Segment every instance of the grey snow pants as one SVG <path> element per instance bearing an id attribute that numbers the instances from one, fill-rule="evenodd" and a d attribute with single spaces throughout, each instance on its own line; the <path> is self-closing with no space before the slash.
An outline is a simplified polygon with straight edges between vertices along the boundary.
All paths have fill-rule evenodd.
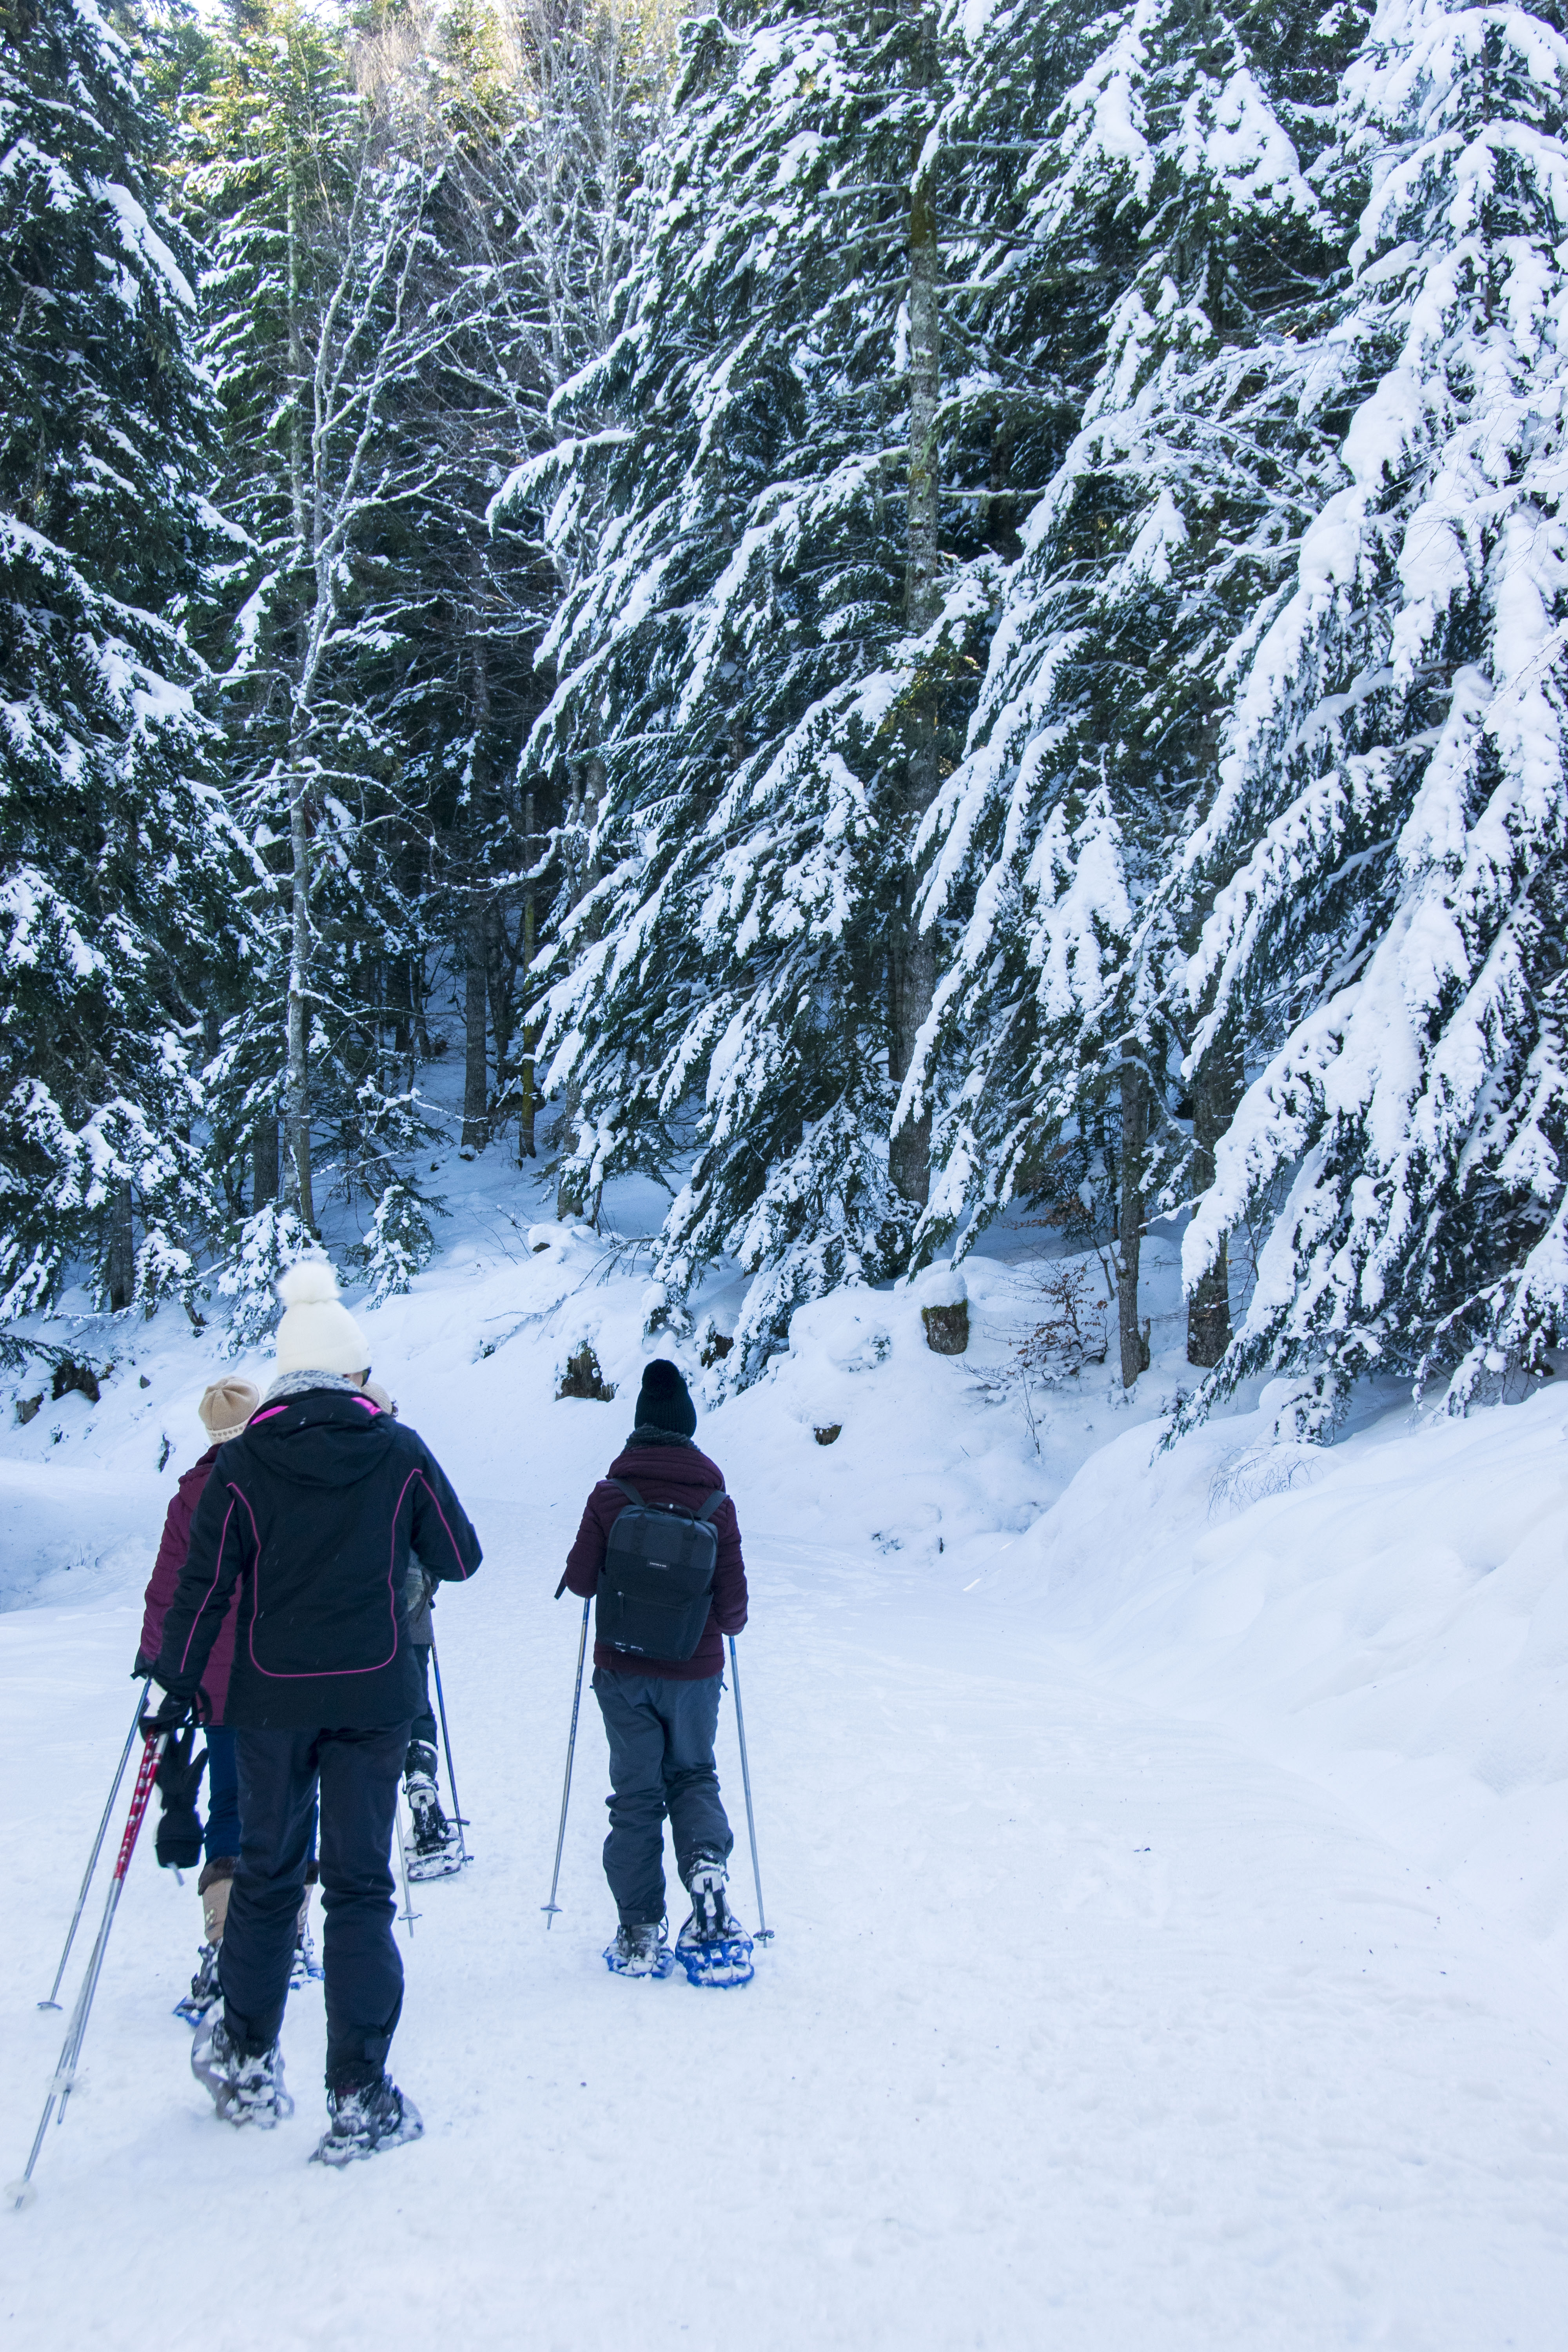
<path id="1" fill-rule="evenodd" d="M 667 1908 L 662 1824 L 667 1811 L 672 1825 L 678 1869 L 684 1883 L 700 1857 L 729 1857 L 734 1841 L 720 1797 L 713 1754 L 722 1676 L 685 1680 L 595 1668 L 592 1685 L 605 1722 L 610 1754 L 609 1832 L 604 1846 L 604 1869 L 623 1925 L 660 1921 Z"/>

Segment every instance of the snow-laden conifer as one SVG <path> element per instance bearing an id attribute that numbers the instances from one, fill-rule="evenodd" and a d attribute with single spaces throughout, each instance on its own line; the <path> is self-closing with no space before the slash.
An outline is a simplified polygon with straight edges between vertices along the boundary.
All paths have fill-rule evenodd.
<path id="1" fill-rule="evenodd" d="M 1568 229 L 1568 50 L 1555 30 L 1524 11 L 1385 0 L 1344 88 L 1336 163 L 1365 189 L 1350 289 L 1321 345 L 1322 407 L 1346 415 L 1339 485 L 1305 535 L 1289 589 L 1251 659 L 1222 761 L 1220 794 L 1189 860 L 1219 887 L 1188 977 L 1206 1033 L 1239 1015 L 1258 1038 L 1284 1011 L 1283 1037 L 1247 1092 L 1185 1246 L 1191 1281 L 1248 1201 L 1288 1184 L 1244 1326 L 1208 1392 L 1257 1363 L 1326 1365 L 1329 1386 L 1370 1365 L 1416 1374 L 1459 1360 L 1457 1401 L 1510 1358 L 1531 1363 L 1568 1296 L 1561 1014 L 1568 804 L 1563 780 L 1563 237 Z"/>
<path id="2" fill-rule="evenodd" d="M 1098 47 L 1027 164 L 1029 267 L 1062 276 L 1047 379 L 1066 436 L 1058 465 L 1022 529 L 966 752 L 927 820 L 927 914 L 966 913 L 909 1087 L 947 1086 L 936 1131 L 942 1168 L 921 1232 L 931 1250 L 968 1218 L 970 1233 L 1021 1190 L 1044 1197 L 1059 1217 L 1118 1226 L 1124 1380 L 1144 1361 L 1137 1309 L 1138 1241 L 1149 1192 L 1184 1166 L 1169 999 L 1186 909 L 1170 887 L 1183 837 L 1213 795 L 1215 746 L 1237 635 L 1267 598 L 1313 504 L 1314 445 L 1297 427 L 1298 363 L 1277 322 L 1321 284 L 1331 230 L 1298 142 L 1332 55 L 1298 9 L 1271 21 L 1140 0 L 1098 26 Z"/>
<path id="3" fill-rule="evenodd" d="M 163 131 L 131 50 L 89 0 L 12 0 L 0 23 L 0 1317 L 46 1304 L 75 1262 L 115 1307 L 194 1283 L 193 1239 L 222 1216 L 204 1143 L 204 1009 L 235 929 L 234 893 L 245 869 L 214 778 L 214 745 L 192 702 L 199 667 L 182 626 L 210 530 L 207 396 L 192 362 L 195 264 L 163 205 L 153 169 Z"/>

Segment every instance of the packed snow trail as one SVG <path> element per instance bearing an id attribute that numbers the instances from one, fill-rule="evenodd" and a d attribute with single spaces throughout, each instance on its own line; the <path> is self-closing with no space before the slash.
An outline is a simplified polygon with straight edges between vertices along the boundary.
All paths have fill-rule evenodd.
<path id="1" fill-rule="evenodd" d="M 745 1522 L 753 1615 L 741 1651 L 772 1944 L 744 1991 L 613 1980 L 599 1956 L 615 1923 L 600 1873 L 604 1740 L 586 1696 L 557 1922 L 544 1926 L 579 1612 L 550 1600 L 565 1539 L 612 1418 L 581 1407 L 537 1465 L 547 1496 L 486 1497 L 447 1448 L 488 1550 L 474 1587 L 441 1600 L 437 1630 L 475 1864 L 463 1878 L 420 1888 L 395 2069 L 426 2117 L 424 2142 L 328 2179 L 305 2162 L 321 2124 L 321 1991 L 292 1995 L 282 2038 L 298 2116 L 269 2137 L 225 2130 L 187 2072 L 189 2033 L 169 2012 L 194 1960 L 196 1895 L 138 1854 L 92 2022 L 83 2085 L 39 2161 L 37 2204 L 6 2221 L 0 2311 L 16 2347 L 207 2347 L 521 2345 L 575 2352 L 622 2343 L 1134 2352 L 1378 2345 L 1412 2352 L 1556 2351 L 1568 2279 L 1568 2042 L 1540 1964 L 1349 1821 L 1328 1796 L 1211 1731 L 1117 1702 L 1054 1658 L 1036 1609 L 934 1586 L 928 1569 L 783 1538 Z M 58 2047 L 59 2018 L 38 2013 L 123 1726 L 142 1580 L 132 1571 L 111 1594 L 0 1617 L 0 1696 L 13 1759 L 2 1845 L 11 1947 L 4 2059 L 5 2126 L 18 2170 Z M 741 1915 L 754 1922 L 730 1701 L 720 1746 Z"/>

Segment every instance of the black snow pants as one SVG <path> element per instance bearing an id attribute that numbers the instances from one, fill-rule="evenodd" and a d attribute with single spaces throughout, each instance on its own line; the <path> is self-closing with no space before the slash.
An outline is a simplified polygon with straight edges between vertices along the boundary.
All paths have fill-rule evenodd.
<path id="1" fill-rule="evenodd" d="M 249 2053 L 265 2049 L 278 2037 L 287 1997 L 318 1790 L 320 1797 L 319 1857 L 324 1914 L 323 1957 L 327 2028 L 326 2086 L 336 2093 L 374 2081 L 381 2074 L 403 2002 L 403 1968 L 392 1936 L 395 1904 L 390 1856 L 398 1785 L 410 1730 L 406 1723 L 370 1729 L 236 1729 L 241 1820 L 240 1852 L 218 1960 L 226 2028 L 232 2041 Z"/>
<path id="2" fill-rule="evenodd" d="M 666 1909 L 663 1822 L 667 1811 L 672 1826 L 678 1869 L 684 1883 L 699 1857 L 728 1857 L 734 1842 L 720 1797 L 713 1751 L 722 1677 L 687 1680 L 595 1669 L 592 1680 L 609 1742 L 612 1793 L 606 1801 L 612 1824 L 604 1847 L 604 1869 L 623 1925 L 659 1921 Z"/>

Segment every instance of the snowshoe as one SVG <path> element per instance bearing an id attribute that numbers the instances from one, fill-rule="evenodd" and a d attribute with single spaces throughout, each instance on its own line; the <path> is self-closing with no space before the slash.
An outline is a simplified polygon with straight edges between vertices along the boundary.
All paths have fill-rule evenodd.
<path id="1" fill-rule="evenodd" d="M 603 1953 L 610 1971 L 627 1977 L 668 1978 L 675 1967 L 675 1958 L 667 1946 L 667 1929 L 662 1922 L 621 1925 L 613 1943 Z"/>
<path id="2" fill-rule="evenodd" d="M 200 1948 L 197 1971 L 192 1979 L 189 1993 L 177 2003 L 173 2013 L 193 2027 L 197 2027 L 222 1995 L 217 1975 L 218 1946 L 205 1942 Z"/>
<path id="3" fill-rule="evenodd" d="M 424 2131 L 420 2113 L 384 2074 L 373 2084 L 327 2095 L 331 2123 L 310 2160 L 336 2168 L 418 2138 Z"/>
<path id="4" fill-rule="evenodd" d="M 677 1937 L 676 1954 L 692 1985 L 730 1986 L 746 1983 L 753 1976 L 752 1942 L 728 1906 L 726 1866 L 721 1857 L 702 1857 L 694 1864 L 688 1883 L 693 1911 Z"/>
<path id="5" fill-rule="evenodd" d="M 408 1858 L 408 1877 L 413 1882 L 420 1883 L 460 1872 L 466 1859 L 455 1824 L 448 1822 L 440 1806 L 434 1780 L 424 1772 L 407 1775 L 404 1786 L 413 1821 L 413 1847 Z"/>
<path id="6" fill-rule="evenodd" d="M 280 2045 L 275 2041 L 268 2050 L 257 2055 L 243 2054 L 231 2041 L 221 2016 L 204 2021 L 192 2045 L 192 2074 L 210 2091 L 219 2117 L 238 2126 L 250 2126 L 269 2130 L 293 2115 L 293 2100 L 285 2088 Z"/>

